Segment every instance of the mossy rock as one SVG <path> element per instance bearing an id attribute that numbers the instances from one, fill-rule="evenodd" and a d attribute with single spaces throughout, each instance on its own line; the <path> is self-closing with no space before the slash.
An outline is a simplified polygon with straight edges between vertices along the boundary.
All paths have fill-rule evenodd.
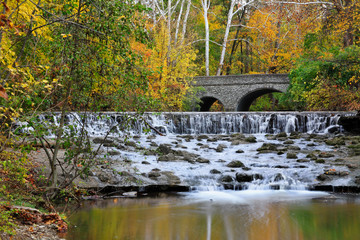
<path id="1" fill-rule="evenodd" d="M 325 160 L 323 159 L 319 159 L 315 160 L 315 163 L 325 163 Z"/>
<path id="2" fill-rule="evenodd" d="M 344 138 L 340 137 L 334 137 L 336 138 L 329 139 L 324 142 L 328 145 L 334 146 L 339 145 L 345 145 L 345 141 Z"/>
<path id="3" fill-rule="evenodd" d="M 245 141 L 251 143 L 256 143 L 257 141 L 255 136 L 250 136 L 246 138 L 245 137 Z"/>
<path id="4" fill-rule="evenodd" d="M 291 159 L 297 159 L 297 154 L 295 153 L 287 153 L 286 158 Z"/>
<path id="5" fill-rule="evenodd" d="M 233 160 L 235 161 L 232 161 L 226 165 L 227 167 L 234 168 L 241 168 L 246 166 L 242 163 L 242 162 L 238 160 Z"/>

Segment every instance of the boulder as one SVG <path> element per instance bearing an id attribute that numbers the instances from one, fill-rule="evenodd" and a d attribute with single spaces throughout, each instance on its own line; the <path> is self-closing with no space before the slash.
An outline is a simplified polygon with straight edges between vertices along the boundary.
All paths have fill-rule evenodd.
<path id="1" fill-rule="evenodd" d="M 242 163 L 242 162 L 238 160 L 233 160 L 235 161 L 232 161 L 226 165 L 227 167 L 234 168 L 241 168 L 246 166 Z"/>

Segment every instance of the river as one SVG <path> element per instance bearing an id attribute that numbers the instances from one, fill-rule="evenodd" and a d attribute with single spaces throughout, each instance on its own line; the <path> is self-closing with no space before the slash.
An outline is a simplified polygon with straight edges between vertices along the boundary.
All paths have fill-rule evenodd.
<path id="1" fill-rule="evenodd" d="M 339 187 L 357 186 L 359 156 L 348 149 L 348 145 L 357 146 L 359 138 L 346 136 L 337 122 L 342 113 L 174 113 L 167 114 L 150 114 L 145 117 L 146 125 L 133 122 L 133 129 L 119 138 L 120 129 L 109 135 L 107 143 L 102 147 L 102 152 L 111 164 L 111 169 L 92 172 L 92 177 L 103 187 L 108 185 L 127 186 L 139 185 L 136 192 L 128 195 L 139 195 L 134 198 L 127 198 L 125 193 L 100 201 L 87 201 L 81 209 L 69 216 L 72 225 L 66 239 L 356 239 L 360 234 L 359 226 L 360 222 L 360 199 L 357 194 L 349 195 L 315 191 L 308 191 L 322 186 Z M 85 121 L 88 130 L 94 139 L 98 139 L 124 119 L 123 115 L 113 113 Z M 145 187 L 154 185 L 171 186 L 178 185 L 187 186 L 190 192 L 180 193 L 148 193 Z M 144 131 L 147 124 L 152 130 Z M 115 176 L 112 172 L 117 172 L 121 176 Z M 70 116 L 68 122 L 74 121 Z M 82 118 L 75 115 L 74 119 Z"/>

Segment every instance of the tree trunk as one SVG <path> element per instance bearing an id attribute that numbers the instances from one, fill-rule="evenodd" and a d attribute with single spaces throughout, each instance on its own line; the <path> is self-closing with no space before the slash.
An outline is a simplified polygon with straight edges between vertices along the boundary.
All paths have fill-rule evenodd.
<path id="1" fill-rule="evenodd" d="M 209 70 L 209 33 L 208 12 L 208 11 L 210 7 L 210 0 L 202 0 L 201 3 L 202 3 L 204 20 L 205 22 L 205 62 L 206 76 L 208 76 L 210 75 Z"/>

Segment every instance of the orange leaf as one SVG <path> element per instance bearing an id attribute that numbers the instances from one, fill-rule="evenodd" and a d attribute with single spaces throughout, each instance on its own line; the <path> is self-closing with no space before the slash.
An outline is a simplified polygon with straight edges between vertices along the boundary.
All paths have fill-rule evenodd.
<path id="1" fill-rule="evenodd" d="M 8 96 L 5 89 L 0 85 L 0 97 L 4 98 L 4 99 L 8 100 Z"/>

